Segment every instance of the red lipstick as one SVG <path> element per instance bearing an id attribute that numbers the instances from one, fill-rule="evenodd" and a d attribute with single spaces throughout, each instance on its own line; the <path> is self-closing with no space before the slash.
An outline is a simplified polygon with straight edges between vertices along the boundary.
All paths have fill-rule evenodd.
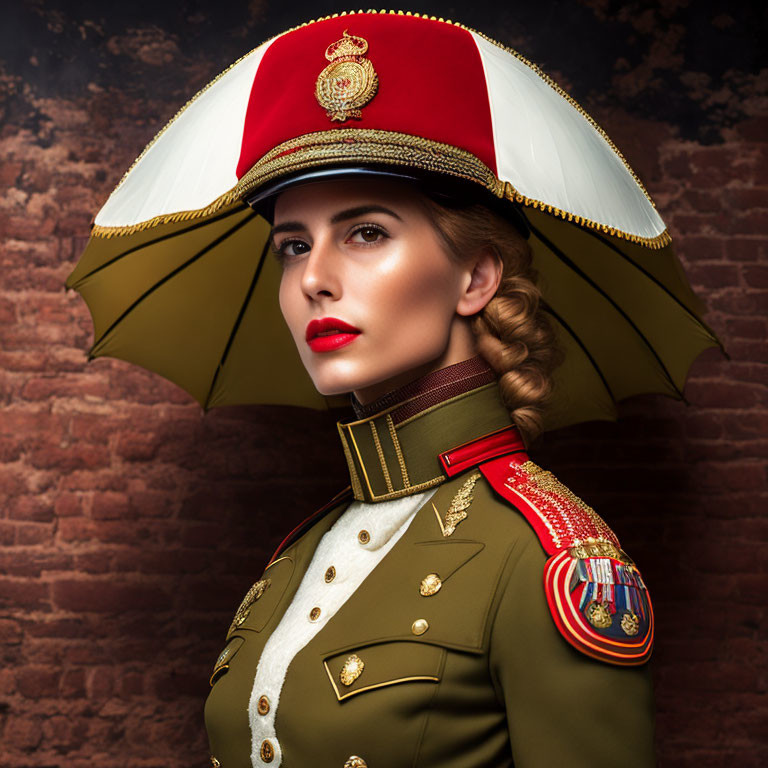
<path id="1" fill-rule="evenodd" d="M 338 349 L 352 342 L 360 335 L 361 331 L 353 326 L 339 319 L 331 317 L 311 320 L 307 326 L 305 338 L 311 349 L 316 352 L 326 352 Z"/>

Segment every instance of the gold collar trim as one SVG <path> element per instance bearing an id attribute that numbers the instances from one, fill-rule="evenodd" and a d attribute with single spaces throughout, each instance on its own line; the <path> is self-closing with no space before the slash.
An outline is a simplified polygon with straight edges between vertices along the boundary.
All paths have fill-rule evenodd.
<path id="1" fill-rule="evenodd" d="M 391 413 L 403 404 L 396 405 L 370 417 L 337 425 L 349 471 L 354 499 L 369 502 L 390 500 L 424 491 L 447 480 L 438 458 L 441 453 L 493 431 L 511 425 L 510 416 L 499 395 L 498 384 L 494 381 L 438 403 L 396 424 Z"/>

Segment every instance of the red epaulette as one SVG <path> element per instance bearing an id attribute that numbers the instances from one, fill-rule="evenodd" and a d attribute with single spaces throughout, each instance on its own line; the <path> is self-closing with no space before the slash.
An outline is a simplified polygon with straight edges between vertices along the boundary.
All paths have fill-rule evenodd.
<path id="1" fill-rule="evenodd" d="M 654 629 L 652 605 L 638 568 L 621 549 L 618 538 L 597 513 L 549 472 L 530 461 L 525 453 L 519 452 L 485 461 L 478 467 L 494 490 L 523 514 L 536 533 L 549 557 L 544 568 L 544 584 L 547 600 L 556 626 L 567 641 L 580 651 L 594 658 L 617 665 L 638 665 L 646 662 L 651 655 Z"/>

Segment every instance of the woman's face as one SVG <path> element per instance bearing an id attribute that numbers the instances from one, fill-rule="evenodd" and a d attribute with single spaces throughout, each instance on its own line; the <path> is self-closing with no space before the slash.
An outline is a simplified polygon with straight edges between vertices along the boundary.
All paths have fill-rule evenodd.
<path id="1" fill-rule="evenodd" d="M 366 179 L 316 182 L 288 189 L 276 200 L 273 239 L 283 270 L 279 295 L 281 309 L 304 364 L 318 391 L 326 395 L 352 392 L 365 404 L 425 373 L 475 355 L 474 337 L 466 317 L 480 310 L 492 292 L 479 307 L 473 291 L 473 264 L 461 265 L 450 259 L 422 203 L 420 193 L 404 181 Z"/>

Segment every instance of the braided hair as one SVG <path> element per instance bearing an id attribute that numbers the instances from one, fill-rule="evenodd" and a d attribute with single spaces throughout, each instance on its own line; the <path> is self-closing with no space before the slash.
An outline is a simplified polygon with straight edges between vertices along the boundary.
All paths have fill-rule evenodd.
<path id="1" fill-rule="evenodd" d="M 449 256 L 460 263 L 483 247 L 491 247 L 500 258 L 503 266 L 501 280 L 495 295 L 472 320 L 478 351 L 496 373 L 502 400 L 527 444 L 533 441 L 543 430 L 543 410 L 553 389 L 552 373 L 562 358 L 536 280 L 537 276 L 532 264 L 533 254 L 527 241 L 510 221 L 481 204 L 448 208 L 425 195 L 424 200 L 432 222 L 447 248 Z"/>

